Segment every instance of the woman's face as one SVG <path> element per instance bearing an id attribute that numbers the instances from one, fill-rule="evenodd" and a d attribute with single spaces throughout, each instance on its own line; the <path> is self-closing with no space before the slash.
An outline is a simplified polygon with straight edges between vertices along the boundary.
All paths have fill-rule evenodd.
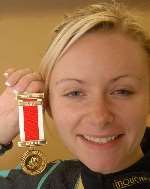
<path id="1" fill-rule="evenodd" d="M 51 106 L 52 117 L 60 135 L 66 145 L 72 153 L 93 171 L 104 173 L 112 173 L 127 168 L 141 158 L 143 154 L 140 147 L 140 143 L 144 134 L 147 116 L 149 109 L 149 83 L 147 57 L 144 51 L 139 44 L 124 34 L 116 33 L 104 33 L 96 32 L 87 34 L 77 41 L 64 55 L 55 66 L 51 76 L 49 88 L 50 91 L 49 98 Z"/>

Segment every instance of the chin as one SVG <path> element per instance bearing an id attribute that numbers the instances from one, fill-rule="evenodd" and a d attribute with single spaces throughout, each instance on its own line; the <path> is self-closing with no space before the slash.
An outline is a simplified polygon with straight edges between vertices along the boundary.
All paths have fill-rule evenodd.
<path id="1" fill-rule="evenodd" d="M 83 161 L 81 160 L 84 165 L 85 165 L 91 170 L 98 173 L 105 174 L 115 173 L 116 172 L 121 171 L 121 168 L 119 168 L 119 163 L 118 165 L 116 161 L 114 164 L 114 161 L 105 161 L 107 160 L 102 161 L 98 160 L 99 161 L 93 160 L 87 159 L 89 160 L 85 160 Z"/>

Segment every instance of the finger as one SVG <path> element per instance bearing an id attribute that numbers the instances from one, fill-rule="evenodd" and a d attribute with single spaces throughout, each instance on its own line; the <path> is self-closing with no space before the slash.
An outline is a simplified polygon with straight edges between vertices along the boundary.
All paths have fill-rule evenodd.
<path id="1" fill-rule="evenodd" d="M 3 74 L 5 78 L 6 76 L 6 78 L 10 76 L 12 73 L 16 71 L 16 68 L 11 68 L 7 69 Z"/>
<path id="2" fill-rule="evenodd" d="M 27 87 L 29 87 L 30 83 L 34 81 L 42 81 L 41 76 L 41 75 L 35 72 L 33 73 L 31 73 L 26 75 L 21 78 L 17 84 L 13 87 L 16 92 L 22 92 L 26 91 Z"/>
<path id="3" fill-rule="evenodd" d="M 18 70 L 12 73 L 11 74 L 7 79 L 5 83 L 6 86 L 11 86 L 11 87 L 15 85 L 16 85 L 16 84 L 21 78 L 27 74 L 31 73 L 33 71 L 29 68 L 24 69 Z"/>
<path id="4" fill-rule="evenodd" d="M 42 81 L 32 81 L 28 87 L 26 88 L 26 92 L 39 93 L 45 92 L 44 91 L 44 82 Z"/>
<path id="5" fill-rule="evenodd" d="M 44 93 L 45 86 L 43 81 L 35 81 L 31 82 L 31 83 L 28 87 L 25 92 L 34 93 Z M 45 95 L 44 96 L 44 103 L 43 101 L 44 105 L 43 107 L 44 107 L 45 110 L 47 108 L 48 109 L 49 104 L 47 99 Z"/>

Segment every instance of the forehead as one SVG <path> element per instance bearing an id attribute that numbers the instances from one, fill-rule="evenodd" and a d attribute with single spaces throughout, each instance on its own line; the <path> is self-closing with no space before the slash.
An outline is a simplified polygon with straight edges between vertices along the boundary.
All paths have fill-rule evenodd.
<path id="1" fill-rule="evenodd" d="M 95 72 L 95 68 L 98 72 L 99 68 L 104 73 L 107 71 L 108 74 L 122 70 L 127 70 L 131 72 L 138 71 L 142 71 L 141 67 L 148 66 L 144 63 L 148 60 L 145 52 L 140 45 L 140 43 L 132 39 L 128 36 L 124 34 L 115 32 L 116 33 L 107 33 L 95 32 L 86 34 L 73 44 L 61 58 L 56 64 L 52 73 L 56 77 L 61 77 L 67 74 L 73 75 L 85 73 L 87 71 L 91 72 Z"/>

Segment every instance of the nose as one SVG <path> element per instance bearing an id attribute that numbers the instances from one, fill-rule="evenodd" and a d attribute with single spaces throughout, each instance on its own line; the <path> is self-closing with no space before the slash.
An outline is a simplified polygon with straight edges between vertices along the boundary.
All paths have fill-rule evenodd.
<path id="1" fill-rule="evenodd" d="M 99 126 L 102 127 L 111 125 L 114 119 L 114 115 L 112 111 L 111 112 L 112 108 L 108 101 L 104 99 L 100 99 L 96 101 L 92 103 L 91 102 L 90 110 L 88 115 L 88 119 L 91 125 Z"/>

